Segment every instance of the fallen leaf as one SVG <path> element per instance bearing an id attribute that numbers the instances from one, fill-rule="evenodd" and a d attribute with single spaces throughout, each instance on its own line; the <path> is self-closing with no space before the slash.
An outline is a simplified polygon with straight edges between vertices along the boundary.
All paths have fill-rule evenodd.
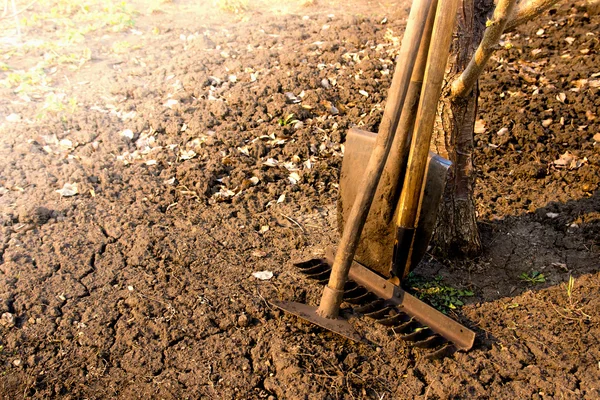
<path id="1" fill-rule="evenodd" d="M 477 134 L 481 134 L 485 133 L 486 129 L 484 120 L 480 119 L 476 121 L 474 127 L 474 133 Z"/>
<path id="2" fill-rule="evenodd" d="M 568 151 L 561 155 L 559 159 L 558 159 L 553 162 L 556 167 L 561 168 L 567 168 L 570 170 L 579 168 L 583 165 L 589 161 L 585 157 L 581 159 Z"/>
<path id="3" fill-rule="evenodd" d="M 593 139 L 595 142 L 600 143 L 600 133 L 596 133 L 595 135 L 594 133 Z"/>
<path id="4" fill-rule="evenodd" d="M 288 180 L 293 184 L 297 184 L 301 179 L 301 178 L 297 172 L 293 172 L 289 175 Z"/>
<path id="5" fill-rule="evenodd" d="M 370 97 L 369 96 L 368 92 L 367 92 L 363 90 L 359 90 L 359 93 L 364 96 L 366 97 Z"/>
<path id="6" fill-rule="evenodd" d="M 21 120 L 21 116 L 20 115 L 15 113 L 12 113 L 5 117 L 8 122 L 17 122 Z"/>
<path id="7" fill-rule="evenodd" d="M 565 103 L 566 98 L 566 94 L 563 92 L 559 93 L 556 97 L 556 99 L 562 103 Z"/>
<path id="8" fill-rule="evenodd" d="M 148 160 L 144 163 L 148 166 L 154 165 L 158 163 L 157 162 L 156 160 Z"/>
<path id="9" fill-rule="evenodd" d="M 269 158 L 262 164 L 270 167 L 274 167 L 278 166 L 279 162 L 276 160 L 272 158 Z"/>
<path id="10" fill-rule="evenodd" d="M 506 127 L 501 128 L 497 133 L 500 137 L 501 136 L 509 132 L 509 129 Z"/>
<path id="11" fill-rule="evenodd" d="M 193 158 L 198 154 L 193 150 L 181 150 L 179 157 L 182 160 L 188 160 Z"/>
<path id="12" fill-rule="evenodd" d="M 580 79 L 572 82 L 575 87 L 575 88 L 580 89 L 584 87 L 584 86 L 588 84 L 588 80 L 586 79 Z"/>
<path id="13" fill-rule="evenodd" d="M 542 49 L 538 49 L 540 48 L 537 49 L 533 49 L 531 52 L 532 55 L 534 56 L 542 52 Z"/>
<path id="14" fill-rule="evenodd" d="M 63 197 L 70 197 L 75 195 L 78 194 L 78 188 L 77 183 L 65 183 L 61 189 L 54 191 L 58 193 Z"/>
<path id="15" fill-rule="evenodd" d="M 277 203 L 281 203 L 285 201 L 286 197 L 285 193 L 284 195 L 283 193 L 282 195 L 280 195 L 277 201 Z"/>
<path id="16" fill-rule="evenodd" d="M 168 99 L 163 105 L 166 107 L 171 108 L 179 103 L 179 101 L 174 99 Z"/>
<path id="17" fill-rule="evenodd" d="M 61 139 L 59 142 L 59 146 L 65 149 L 70 150 L 68 149 L 73 149 L 73 144 L 71 140 L 67 139 Z"/>
<path id="18" fill-rule="evenodd" d="M 571 37 L 566 37 L 564 40 L 570 45 L 575 41 L 575 38 Z"/>
<path id="19" fill-rule="evenodd" d="M 126 129 L 121 132 L 121 136 L 125 137 L 131 140 L 133 139 L 134 135 L 133 131 L 130 129 Z"/>
<path id="20" fill-rule="evenodd" d="M 265 270 L 266 271 L 260 271 L 254 272 L 253 271 L 252 276 L 260 280 L 270 280 L 273 276 L 273 272 Z"/>
<path id="21" fill-rule="evenodd" d="M 292 92 L 285 92 L 284 94 L 289 104 L 297 104 L 301 102 L 301 99 L 297 98 Z"/>

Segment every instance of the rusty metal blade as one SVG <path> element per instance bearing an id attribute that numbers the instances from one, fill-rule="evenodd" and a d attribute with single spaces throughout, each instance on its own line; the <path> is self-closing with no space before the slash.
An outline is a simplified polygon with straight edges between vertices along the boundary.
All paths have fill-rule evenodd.
<path id="1" fill-rule="evenodd" d="M 396 238 L 396 228 L 394 215 L 397 211 L 398 192 L 395 196 L 389 193 L 375 199 L 369 212 L 355 257 L 355 260 L 386 277 L 390 277 L 390 268 L 392 264 L 394 243 Z M 409 260 L 406 267 L 410 271 L 416 267 L 424 255 L 433 233 L 437 216 L 438 207 L 444 191 L 447 172 L 452 163 L 436 154 L 430 152 L 428 158 L 424 186 L 424 195 L 421 200 L 417 221 L 417 226 Z M 340 192 L 338 202 L 338 226 L 341 233 L 349 211 L 357 194 L 357 187 L 356 182 L 360 180 L 364 172 L 363 167 L 369 158 L 377 136 L 375 133 L 352 128 L 347 134 L 345 146 L 345 153 L 342 165 L 340 183 Z M 390 189 L 396 186 L 397 182 L 385 182 L 385 172 L 380 185 L 387 185 Z M 402 276 L 403 271 L 395 271 L 396 276 Z M 390 166 L 386 164 L 386 171 Z"/>
<path id="2" fill-rule="evenodd" d="M 322 317 L 316 313 L 317 308 L 302 303 L 281 301 L 270 301 L 270 303 L 284 311 L 294 315 L 304 320 L 340 335 L 348 339 L 358 342 L 369 344 L 366 340 L 359 335 L 348 321 L 342 318 L 330 319 Z"/>

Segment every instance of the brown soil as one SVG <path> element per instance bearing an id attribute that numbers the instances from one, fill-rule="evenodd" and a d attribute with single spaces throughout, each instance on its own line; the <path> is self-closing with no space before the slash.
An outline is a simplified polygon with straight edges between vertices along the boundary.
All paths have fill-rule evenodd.
<path id="1" fill-rule="evenodd" d="M 598 269 L 600 224 L 600 146 L 593 138 L 600 128 L 600 100 L 598 82 L 600 18 L 570 6 L 555 10 L 508 37 L 512 45 L 498 52 L 482 82 L 480 116 L 487 130 L 477 135 L 477 203 L 486 252 L 477 260 L 441 261 L 432 257 L 417 271 L 425 277 L 442 275 L 450 285 L 474 289 L 476 295 L 454 316 L 479 333 L 474 350 L 437 361 L 426 361 L 419 352 L 362 319 L 353 322 L 379 347 L 355 344 L 272 309 L 268 299 L 290 299 L 316 304 L 321 289 L 294 271 L 289 261 L 318 255 L 337 241 L 335 207 L 345 131 L 353 125 L 376 130 L 391 77 L 392 61 L 404 23 L 405 6 L 382 23 L 384 7 L 356 1 L 357 8 L 321 4 L 284 14 L 250 11 L 250 19 L 238 23 L 190 17 L 195 7 L 170 3 L 163 14 L 140 17 L 136 27 L 144 35 L 122 34 L 142 46 L 122 56 L 103 52 L 103 38 L 97 38 L 93 61 L 56 83 L 78 97 L 79 111 L 37 119 L 31 106 L 20 104 L 9 90 L 2 89 L 0 133 L 0 314 L 5 312 L 0 329 L 0 392 L 7 398 L 213 398 L 217 399 L 458 398 L 600 398 L 600 273 Z M 553 164 L 566 150 L 582 162 L 569 169 Z M 543 272 L 547 282 L 533 285 L 519 279 L 521 273 Z M 78 183 L 78 195 L 65 198 L 54 192 L 66 183 Z M 266 269 L 275 273 L 272 279 L 260 282 L 250 274 Z M 277 121 L 292 113 L 302 124 L 279 125 Z M 565 288 L 570 275 L 576 279 L 571 299 Z M 4 120 L 11 112 L 22 116 L 18 122 Z M 72 141 L 73 148 L 56 143 L 64 138 Z M 126 129 L 133 131 L 133 140 L 120 135 Z M 149 34 L 158 24 L 161 35 Z"/>

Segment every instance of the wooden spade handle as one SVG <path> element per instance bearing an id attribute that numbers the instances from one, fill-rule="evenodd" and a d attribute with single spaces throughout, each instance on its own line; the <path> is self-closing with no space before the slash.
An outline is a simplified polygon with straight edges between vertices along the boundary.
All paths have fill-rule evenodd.
<path id="1" fill-rule="evenodd" d="M 325 287 L 317 313 L 321 316 L 327 318 L 334 318 L 338 316 L 343 294 L 343 290 L 369 210 L 397 128 L 400 112 L 403 106 L 428 14 L 431 7 L 432 0 L 415 0 L 411 9 L 401 47 L 386 106 L 373 151 L 359 187 L 359 191 L 351 210 L 337 250 L 328 285 Z"/>
<path id="2" fill-rule="evenodd" d="M 451 43 L 459 0 L 439 0 L 432 35 L 427 64 L 414 133 L 412 138 L 406 173 L 400 198 L 397 226 L 399 227 L 395 249 L 408 249 L 413 238 L 422 189 L 428 154 L 440 95 Z M 403 269 L 407 262 L 402 263 L 403 255 L 397 254 L 394 258 Z M 408 251 L 404 251 L 406 257 L 408 257 Z M 407 275 L 406 269 L 403 276 Z"/>

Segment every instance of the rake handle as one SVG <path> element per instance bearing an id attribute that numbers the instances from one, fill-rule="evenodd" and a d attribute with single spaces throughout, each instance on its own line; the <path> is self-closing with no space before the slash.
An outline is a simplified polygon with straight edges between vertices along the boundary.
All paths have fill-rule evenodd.
<path id="1" fill-rule="evenodd" d="M 317 313 L 321 316 L 327 318 L 337 318 L 343 296 L 343 291 L 364 225 L 394 138 L 394 134 L 398 125 L 399 116 L 403 106 L 420 45 L 422 35 L 425 28 L 428 13 L 431 7 L 432 0 L 416 0 L 411 9 L 401 47 L 387 102 L 375 145 L 359 187 L 358 193 L 351 210 L 337 250 L 328 285 L 325 287 Z"/>

